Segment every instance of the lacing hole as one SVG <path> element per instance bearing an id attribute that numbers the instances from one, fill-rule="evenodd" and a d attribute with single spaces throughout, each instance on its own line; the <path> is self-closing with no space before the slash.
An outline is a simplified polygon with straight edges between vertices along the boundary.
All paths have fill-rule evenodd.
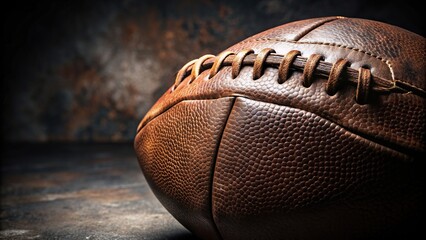
<path id="1" fill-rule="evenodd" d="M 327 95 L 332 96 L 334 96 L 337 92 L 338 91 L 331 92 L 333 91 L 327 90 L 325 91 Z"/>

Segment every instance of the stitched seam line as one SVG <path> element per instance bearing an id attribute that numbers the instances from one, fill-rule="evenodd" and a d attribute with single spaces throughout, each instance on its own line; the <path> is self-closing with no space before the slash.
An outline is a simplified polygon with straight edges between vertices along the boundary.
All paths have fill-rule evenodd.
<path id="1" fill-rule="evenodd" d="M 384 143 L 380 143 L 377 141 L 373 139 L 368 138 L 368 135 L 366 135 L 357 131 L 352 130 L 340 124 L 322 116 L 317 114 L 317 113 L 306 110 L 302 108 L 286 105 L 272 102 L 264 101 L 252 98 L 248 96 L 241 96 L 243 95 L 238 96 L 234 95 L 235 96 L 229 95 L 231 96 L 223 96 L 215 98 L 209 98 L 187 99 L 182 99 L 170 106 L 165 108 L 165 110 L 161 112 L 157 115 L 149 120 L 140 130 L 137 134 L 137 135 L 141 133 L 144 128 L 155 119 L 165 113 L 172 108 L 181 102 L 199 100 L 214 100 L 224 98 L 228 98 L 232 97 L 235 98 L 239 97 L 248 99 L 264 103 L 268 103 L 273 104 L 280 106 L 284 106 L 304 111 L 311 113 L 324 119 L 334 124 L 351 133 L 371 142 L 387 148 L 391 150 L 399 153 L 404 155 L 408 157 L 409 156 L 406 152 L 410 150 L 402 146 L 395 144 L 398 149 L 405 149 L 405 151 L 397 150 L 394 149 L 389 146 L 393 144 Z M 417 152 L 419 151 L 417 150 L 413 150 Z"/>
<path id="2" fill-rule="evenodd" d="M 305 44 L 322 45 L 335 47 L 352 50 L 355 51 L 360 52 L 367 55 L 377 59 L 386 64 L 387 68 L 388 67 L 391 74 L 392 80 L 395 80 L 395 77 L 391 61 L 388 60 L 382 57 L 358 48 L 353 47 L 340 44 L 325 42 L 301 42 L 290 40 L 271 38 L 258 38 L 256 39 L 246 40 L 239 43 L 238 45 L 251 42 L 272 41 L 278 42 L 282 42 L 296 44 Z"/>
<path id="3" fill-rule="evenodd" d="M 293 41 L 298 41 L 311 32 L 317 28 L 325 24 L 339 19 L 339 18 L 335 17 L 337 18 L 325 19 L 316 23 L 308 29 L 296 35 L 295 40 Z"/>
<path id="4" fill-rule="evenodd" d="M 209 201 L 211 217 L 212 222 L 215 227 L 215 231 L 217 232 L 221 239 L 223 239 L 220 232 L 214 219 L 213 212 L 213 192 L 214 176 L 215 170 L 218 154 L 223 137 L 223 133 L 225 132 L 226 127 L 228 124 L 229 119 L 235 104 L 236 98 L 237 97 L 233 97 L 232 102 L 229 109 L 230 109 L 224 122 L 223 127 L 218 137 L 218 138 L 216 146 L 215 154 L 213 157 L 213 162 L 211 167 L 210 184 L 209 193 L 210 197 Z"/>

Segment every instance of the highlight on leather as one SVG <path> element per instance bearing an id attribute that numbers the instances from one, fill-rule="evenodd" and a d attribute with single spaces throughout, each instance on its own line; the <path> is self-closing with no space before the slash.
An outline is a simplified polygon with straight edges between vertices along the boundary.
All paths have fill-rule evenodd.
<path id="1" fill-rule="evenodd" d="M 360 104 L 367 104 L 371 92 L 384 94 L 397 93 L 411 93 L 426 98 L 426 92 L 425 90 L 409 84 L 400 80 L 391 80 L 372 75 L 370 69 L 366 68 L 362 68 L 358 70 L 350 68 L 347 59 L 340 59 L 333 63 L 325 62 L 322 55 L 313 54 L 307 58 L 300 56 L 302 54 L 297 50 L 291 50 L 286 55 L 276 54 L 274 49 L 270 48 L 265 48 L 256 54 L 252 49 L 243 50 L 236 53 L 228 51 L 223 52 L 217 56 L 209 54 L 203 56 L 198 59 L 194 59 L 183 66 L 178 73 L 171 91 L 174 91 L 186 77 L 190 77 L 189 84 L 194 80 L 204 71 L 209 69 L 209 79 L 214 77 L 218 73 L 222 67 L 231 66 L 232 78 L 236 78 L 244 66 L 248 66 L 253 68 L 253 80 L 260 78 L 263 74 L 266 67 L 278 68 L 278 77 L 277 82 L 281 84 L 289 77 L 290 70 L 299 71 L 303 72 L 303 79 L 301 84 L 305 87 L 309 87 L 314 80 L 314 76 L 326 77 L 328 79 L 325 85 L 325 90 L 329 95 L 333 95 L 337 93 L 340 87 L 346 83 L 356 87 L 355 96 L 355 101 Z"/>

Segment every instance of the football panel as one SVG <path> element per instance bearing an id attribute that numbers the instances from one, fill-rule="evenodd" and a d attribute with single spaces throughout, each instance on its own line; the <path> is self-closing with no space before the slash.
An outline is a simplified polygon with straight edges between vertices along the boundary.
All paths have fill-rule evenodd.
<path id="1" fill-rule="evenodd" d="M 211 214 L 211 181 L 213 166 L 216 155 L 218 142 L 231 107 L 233 102 L 233 97 L 209 100 L 191 100 L 180 102 L 148 123 L 136 136 L 135 149 L 145 177 L 154 193 L 166 209 L 182 224 L 197 235 L 206 239 L 219 239 Z"/>
<path id="2" fill-rule="evenodd" d="M 425 165 L 418 161 L 412 161 L 405 155 L 360 137 L 333 123 L 312 113 L 294 108 L 237 97 L 223 134 L 214 171 L 212 199 L 214 221 L 224 239 L 280 239 L 284 236 L 288 239 L 365 239 L 365 237 L 403 235 L 414 231 L 420 218 L 421 200 L 424 196 L 422 171 Z"/>

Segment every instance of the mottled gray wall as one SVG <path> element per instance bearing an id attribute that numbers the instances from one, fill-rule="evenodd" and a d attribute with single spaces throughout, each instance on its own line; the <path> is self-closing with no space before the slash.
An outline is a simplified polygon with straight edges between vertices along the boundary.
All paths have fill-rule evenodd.
<path id="1" fill-rule="evenodd" d="M 127 141 L 133 139 L 137 124 L 153 103 L 173 82 L 173 76 L 187 61 L 208 53 L 216 54 L 225 48 L 253 34 L 287 22 L 306 18 L 333 15 L 367 18 L 386 22 L 403 27 L 423 35 L 424 31 L 422 7 L 408 2 L 376 1 L 312 1 L 307 0 L 215 1 L 119 1 L 37 1 L 30 3 L 17 3 L 13 7 L 3 8 L 4 28 L 2 96 L 2 138 L 9 141 L 87 141 Z"/>

